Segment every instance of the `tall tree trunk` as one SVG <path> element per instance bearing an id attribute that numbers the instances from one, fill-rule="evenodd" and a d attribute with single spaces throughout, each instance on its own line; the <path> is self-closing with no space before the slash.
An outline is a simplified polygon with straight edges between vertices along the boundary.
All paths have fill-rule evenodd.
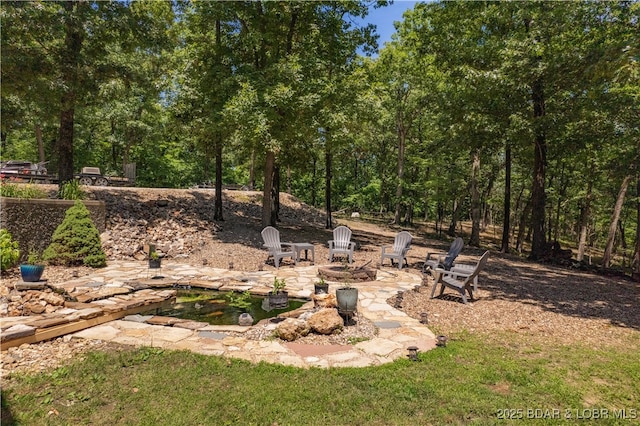
<path id="1" fill-rule="evenodd" d="M 458 222 L 460 207 L 461 203 L 459 203 L 457 199 L 453 199 L 453 210 L 451 219 L 449 227 L 447 233 L 447 235 L 451 236 L 455 236 L 456 234 L 456 229 Z M 443 218 L 444 216 L 444 210 L 443 208 L 443 213 L 441 217 Z M 441 231 L 442 229 L 442 223 L 441 225 Z"/>
<path id="2" fill-rule="evenodd" d="M 331 201 L 331 182 L 332 178 L 331 174 L 332 164 L 332 156 L 329 142 L 327 137 L 325 148 L 325 200 L 326 218 L 325 229 L 333 229 L 332 217 L 331 208 L 332 210 Z"/>
<path id="3" fill-rule="evenodd" d="M 220 131 L 216 131 L 215 138 L 215 186 L 214 220 L 223 221 L 222 194 L 222 156 L 223 152 L 222 143 L 222 139 Z M 215 20 L 215 38 L 216 46 L 220 49 L 221 41 L 221 24 L 220 20 Z M 210 158 L 208 146 L 210 144 L 206 144 L 205 169 L 209 167 L 209 158 Z"/>
<path id="4" fill-rule="evenodd" d="M 84 37 L 82 23 L 77 17 L 75 8 L 84 7 L 82 3 L 77 3 L 73 1 L 66 1 L 63 5 L 66 13 L 64 18 L 65 38 L 61 56 L 62 84 L 66 89 L 61 98 L 60 126 L 57 146 L 58 156 L 58 174 L 60 187 L 74 178 L 73 142 L 74 138 L 74 119 L 76 96 L 76 91 L 78 84 L 78 72 L 77 68 Z"/>
<path id="5" fill-rule="evenodd" d="M 275 226 L 279 220 L 279 213 L 280 205 L 279 201 L 280 191 L 280 168 L 277 162 L 274 166 L 273 171 L 272 198 L 271 226 Z"/>
<path id="6" fill-rule="evenodd" d="M 73 143 L 74 135 L 74 107 L 63 107 L 60 117 L 60 125 L 58 143 L 58 154 L 59 158 L 58 167 L 59 184 L 60 188 L 66 183 L 74 179 Z M 68 92 L 63 95 L 62 100 L 63 105 L 73 105 L 75 102 L 75 94 L 72 92 Z"/>
<path id="7" fill-rule="evenodd" d="M 262 217 L 262 226 L 264 227 L 272 225 L 271 221 L 272 219 L 272 196 L 273 174 L 275 163 L 275 152 L 268 150 L 265 157 L 264 180 Z"/>
<path id="8" fill-rule="evenodd" d="M 39 161 L 39 162 L 44 163 L 46 159 L 45 157 L 44 146 L 42 136 L 42 130 L 40 125 L 39 124 L 35 124 L 35 134 L 38 147 Z"/>
<path id="9" fill-rule="evenodd" d="M 223 155 L 222 138 L 219 132 L 216 133 L 215 148 L 215 165 L 216 169 L 215 174 L 215 193 L 214 216 L 214 220 L 223 221 L 222 188 L 222 157 Z"/>
<path id="10" fill-rule="evenodd" d="M 210 142 L 207 137 L 207 140 L 201 140 L 202 146 L 202 150 L 204 151 L 203 166 L 204 176 L 204 180 L 207 185 L 211 182 L 215 183 L 215 179 L 212 179 L 211 174 L 212 173 L 211 168 L 211 157 L 212 159 L 211 150 L 211 146 Z M 217 148 L 215 145 L 219 142 L 216 140 L 214 140 L 214 145 L 213 149 L 215 154 Z"/>
<path id="11" fill-rule="evenodd" d="M 402 123 L 399 119 L 397 124 L 398 132 L 398 161 L 397 178 L 398 180 L 396 190 L 396 202 L 394 220 L 393 224 L 400 225 L 403 185 L 404 165 L 406 134 Z"/>
<path id="12" fill-rule="evenodd" d="M 124 172 L 125 164 L 129 164 L 129 154 L 131 149 L 140 138 L 133 126 L 126 126 L 125 135 L 125 145 L 122 151 L 122 156 L 121 161 L 118 161 L 118 156 L 114 153 L 113 163 L 115 167 L 120 166 Z M 208 169 L 211 156 L 209 152 L 209 147 L 205 144 L 205 171 L 207 179 L 209 179 Z M 136 112 L 132 118 L 135 121 L 141 121 L 143 110 L 142 106 L 137 108 Z M 113 145 L 114 149 L 117 145 L 114 141 Z"/>
<path id="13" fill-rule="evenodd" d="M 110 131 L 111 141 L 110 148 L 111 164 L 115 167 L 117 166 L 119 157 L 117 147 L 117 140 L 119 139 L 116 135 L 116 123 L 115 118 L 112 117 L 110 120 Z"/>
<path id="14" fill-rule="evenodd" d="M 355 154 L 354 157 L 354 162 L 353 177 L 354 189 L 355 191 L 358 187 L 358 167 L 359 159 L 357 154 Z"/>
<path id="15" fill-rule="evenodd" d="M 437 208 L 437 215 L 435 225 L 435 231 L 437 235 L 442 236 L 442 231 L 444 216 L 444 210 L 445 212 L 444 204 L 442 201 L 438 201 Z M 453 224 L 453 235 L 455 235 L 455 224 Z M 454 211 L 454 216 L 455 214 L 455 209 Z"/>
<path id="16" fill-rule="evenodd" d="M 620 187 L 616 202 L 613 210 L 609 227 L 609 230 L 603 258 L 603 268 L 609 268 L 611 264 L 612 255 L 615 236 L 618 225 L 618 222 L 623 205 L 627 190 L 633 176 L 629 175 L 624 178 Z"/>
<path id="17" fill-rule="evenodd" d="M 550 206 L 549 211 L 546 215 L 547 221 L 547 228 L 546 226 L 547 233 L 547 237 L 546 241 L 551 241 L 552 239 L 551 233 L 553 228 L 552 223 L 552 209 Z"/>
<path id="18" fill-rule="evenodd" d="M 632 277 L 636 282 L 640 282 L 640 175 L 638 175 L 636 185 L 636 210 L 637 214 L 636 225 L 635 246 L 632 265 Z"/>
<path id="19" fill-rule="evenodd" d="M 485 231 L 487 227 L 493 225 L 493 206 L 488 203 L 488 201 L 492 192 L 497 178 L 501 170 L 498 166 L 492 167 L 487 179 L 487 183 L 480 196 L 480 218 L 481 216 L 480 229 L 481 232 Z"/>
<path id="20" fill-rule="evenodd" d="M 510 218 L 511 194 L 511 147 L 508 141 L 505 148 L 505 188 L 504 193 L 503 216 L 503 227 L 501 247 L 501 253 L 509 253 Z"/>
<path id="21" fill-rule="evenodd" d="M 404 224 L 407 225 L 411 225 L 413 222 L 413 220 L 414 206 L 412 202 L 409 202 L 406 208 L 406 209 L 404 217 Z"/>
<path id="22" fill-rule="evenodd" d="M 311 195 L 311 202 L 314 209 L 317 205 L 317 159 L 315 154 L 313 154 L 312 160 L 312 172 Z"/>
<path id="23" fill-rule="evenodd" d="M 481 212 L 480 199 L 478 187 L 478 178 L 480 170 L 480 155 L 479 150 L 475 150 L 473 154 L 472 163 L 472 169 L 470 187 L 471 185 L 471 206 L 472 228 L 469 244 L 470 246 L 479 247 L 480 243 L 480 230 Z"/>
<path id="24" fill-rule="evenodd" d="M 542 120 L 545 114 L 544 86 L 541 79 L 537 79 L 532 85 L 532 95 L 534 114 L 534 124 L 535 128 L 534 147 L 533 181 L 531 203 L 531 225 L 533 233 L 533 241 L 530 255 L 530 259 L 535 260 L 540 259 L 546 255 L 545 218 L 546 201 L 545 188 L 545 178 L 547 162 L 547 146 L 545 133 Z"/>
<path id="25" fill-rule="evenodd" d="M 588 183 L 587 192 L 580 209 L 579 238 L 578 246 L 577 261 L 583 261 L 587 242 L 588 226 L 589 220 L 591 213 L 592 190 L 593 184 L 593 180 L 589 179 Z"/>
<path id="26" fill-rule="evenodd" d="M 516 240 L 516 252 L 521 253 L 523 249 L 523 244 L 526 237 L 525 234 L 526 234 L 528 218 L 530 215 L 532 203 L 531 204 L 531 199 L 529 199 L 523 209 L 521 213 L 520 219 L 519 221 L 518 232 Z"/>
<path id="27" fill-rule="evenodd" d="M 251 152 L 250 162 L 249 177 L 249 189 L 252 190 L 255 188 L 255 149 L 252 149 Z"/>
<path id="28" fill-rule="evenodd" d="M 560 175 L 558 181 L 557 197 L 555 217 L 554 221 L 553 240 L 558 241 L 560 233 L 560 218 L 561 214 L 562 202 L 565 199 L 567 190 L 567 185 L 568 183 L 565 178 L 565 164 L 563 160 L 560 170 Z"/>
<path id="29" fill-rule="evenodd" d="M 515 209 L 513 212 L 514 224 L 511 227 L 511 241 L 514 241 L 516 237 L 516 233 L 518 229 L 518 221 L 515 217 L 520 217 L 522 213 L 523 206 L 526 206 L 526 203 L 523 203 L 524 190 L 526 189 L 522 186 L 516 198 L 515 205 Z"/>

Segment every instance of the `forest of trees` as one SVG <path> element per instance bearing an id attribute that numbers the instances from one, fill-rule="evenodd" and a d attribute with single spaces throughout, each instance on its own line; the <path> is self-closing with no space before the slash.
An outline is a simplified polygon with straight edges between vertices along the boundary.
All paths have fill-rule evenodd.
<path id="1" fill-rule="evenodd" d="M 481 231 L 492 224 L 502 231 L 501 251 L 522 251 L 526 241 L 530 259 L 547 257 L 550 241 L 576 247 L 579 261 L 597 247 L 603 267 L 611 267 L 615 255 L 640 274 L 640 2 L 420 2 L 397 23 L 393 41 L 378 47 L 375 26 L 360 24 L 371 8 L 387 6 L 388 1 L 172 1 L 3 1 L 0 6 L 2 24 L 1 159 L 44 161 L 65 183 L 83 166 L 95 166 L 120 175 L 125 164 L 136 163 L 138 186 L 183 188 L 204 182 L 247 185 L 263 192 L 263 225 L 277 223 L 279 191 L 291 193 L 307 203 L 327 210 L 326 227 L 333 227 L 332 210 L 386 213 L 395 224 L 411 225 L 417 220 L 435 223 L 437 232 L 456 233 L 462 220 L 472 223 L 469 245 L 481 245 Z M 223 221 L 221 191 L 216 191 L 215 218 Z"/>

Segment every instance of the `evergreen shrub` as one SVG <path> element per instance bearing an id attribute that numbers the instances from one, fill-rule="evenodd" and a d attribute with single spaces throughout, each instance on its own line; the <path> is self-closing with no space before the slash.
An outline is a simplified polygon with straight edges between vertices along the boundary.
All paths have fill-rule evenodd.
<path id="1" fill-rule="evenodd" d="M 77 200 L 66 212 L 64 220 L 56 229 L 53 234 L 51 243 L 44 252 L 43 257 L 49 264 L 56 265 L 73 266 L 82 264 L 92 267 L 101 267 L 106 266 L 106 256 L 102 248 L 99 232 L 91 219 L 89 211 L 81 201 Z"/>
<path id="2" fill-rule="evenodd" d="M 0 270 L 5 271 L 16 265 L 18 261 L 20 254 L 18 247 L 18 242 L 14 240 L 11 234 L 8 230 L 4 229 L 0 229 Z"/>

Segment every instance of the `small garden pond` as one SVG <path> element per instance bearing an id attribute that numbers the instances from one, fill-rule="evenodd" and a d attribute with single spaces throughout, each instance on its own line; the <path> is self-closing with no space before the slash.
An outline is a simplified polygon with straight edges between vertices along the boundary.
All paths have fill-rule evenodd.
<path id="1" fill-rule="evenodd" d="M 236 297 L 242 293 L 232 292 L 222 292 L 213 290 L 197 289 L 177 289 L 176 303 L 170 307 L 147 312 L 146 314 L 152 314 L 204 322 L 214 325 L 237 325 L 239 316 L 244 312 L 250 313 L 254 320 L 254 324 L 261 320 L 276 317 L 278 314 L 296 309 L 308 301 L 289 298 L 289 306 L 282 309 L 270 309 L 267 299 L 262 297 L 252 296 L 247 298 L 248 307 L 244 310 L 230 305 L 229 293 Z"/>

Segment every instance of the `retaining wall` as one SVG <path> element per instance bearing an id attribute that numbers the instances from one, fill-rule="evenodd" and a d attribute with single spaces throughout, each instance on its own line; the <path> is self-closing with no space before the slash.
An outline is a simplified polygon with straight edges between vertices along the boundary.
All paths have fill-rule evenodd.
<path id="1" fill-rule="evenodd" d="M 64 219 L 66 210 L 75 204 L 73 200 L 42 199 L 23 199 L 0 197 L 0 228 L 5 228 L 10 232 L 14 240 L 18 241 L 22 259 L 26 258 L 30 250 L 36 250 L 41 253 L 50 243 L 52 235 L 57 227 Z M 103 201 L 82 200 L 89 211 L 94 224 L 100 233 L 104 232 L 106 227 L 106 207 Z"/>

